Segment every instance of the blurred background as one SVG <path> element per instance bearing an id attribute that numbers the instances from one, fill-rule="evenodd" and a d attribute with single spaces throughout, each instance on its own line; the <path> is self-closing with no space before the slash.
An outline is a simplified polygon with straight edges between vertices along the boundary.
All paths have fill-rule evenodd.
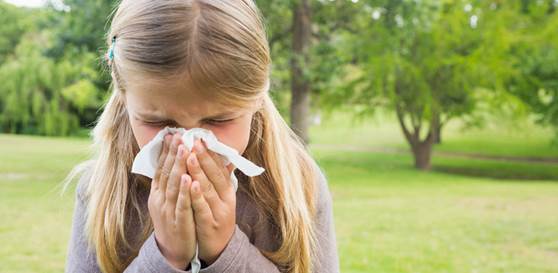
<path id="1" fill-rule="evenodd" d="M 272 95 L 283 116 L 306 143 L 328 178 L 333 197 L 336 229 L 342 272 L 558 272 L 558 0 L 299 0 L 265 1 L 257 1 L 264 16 L 273 57 Z M 0 220 L 0 272 L 63 272 L 74 202 L 73 194 L 59 195 L 59 184 L 73 166 L 91 154 L 88 135 L 108 95 L 109 77 L 104 64 L 105 34 L 116 1 L 101 0 L 27 1 L 0 1 Z"/>

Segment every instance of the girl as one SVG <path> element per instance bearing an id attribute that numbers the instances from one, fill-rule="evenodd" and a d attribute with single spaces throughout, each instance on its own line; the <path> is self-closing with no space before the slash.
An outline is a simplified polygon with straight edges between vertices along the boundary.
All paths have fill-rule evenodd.
<path id="1" fill-rule="evenodd" d="M 65 272 L 187 272 L 198 240 L 203 272 L 339 272 L 331 199 L 324 175 L 279 114 L 269 96 L 270 53 L 260 14 L 252 0 L 123 0 L 116 11 L 107 40 L 110 48 L 108 56 L 113 83 L 113 91 L 92 133 L 96 150 L 95 158 L 79 165 L 68 176 L 67 183 L 78 173 L 82 173 L 77 188 L 77 198 Z M 238 172 L 239 188 L 236 193 L 227 179 L 234 168 L 224 168 L 220 157 L 205 148 L 203 142 L 197 141 L 193 152 L 185 149 L 178 135 L 167 135 L 156 175 L 153 180 L 130 172 L 133 160 L 138 151 L 165 126 L 189 128 L 199 127 L 211 130 L 221 142 L 236 149 L 245 157 L 266 170 L 261 176 L 247 177 Z"/>

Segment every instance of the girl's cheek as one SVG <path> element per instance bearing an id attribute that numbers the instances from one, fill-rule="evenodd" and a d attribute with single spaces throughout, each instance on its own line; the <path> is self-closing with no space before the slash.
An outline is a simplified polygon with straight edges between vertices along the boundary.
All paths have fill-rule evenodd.
<path id="1" fill-rule="evenodd" d="M 152 126 L 150 125 L 140 124 L 137 122 L 132 122 L 132 130 L 134 133 L 137 143 L 140 148 L 140 149 L 144 146 L 155 137 L 158 132 L 165 127 Z"/>
<path id="2" fill-rule="evenodd" d="M 213 126 L 206 128 L 211 130 L 214 133 L 218 140 L 226 145 L 236 149 L 241 155 L 247 146 L 249 139 L 250 126 L 245 125 L 240 123 L 235 124 L 221 125 Z"/>

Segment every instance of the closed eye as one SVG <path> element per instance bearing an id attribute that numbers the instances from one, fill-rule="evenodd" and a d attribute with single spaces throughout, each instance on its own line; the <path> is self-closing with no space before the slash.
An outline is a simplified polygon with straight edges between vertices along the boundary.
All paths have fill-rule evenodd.
<path id="1" fill-rule="evenodd" d="M 141 121 L 145 124 L 151 126 L 163 126 L 170 125 L 173 123 L 170 121 Z"/>
<path id="2" fill-rule="evenodd" d="M 229 122 L 235 120 L 233 119 L 227 119 L 221 120 L 213 119 L 209 119 L 211 120 L 207 120 L 206 122 L 212 124 L 221 124 Z"/>
<path id="3" fill-rule="evenodd" d="M 142 121 L 145 125 L 152 126 L 160 127 L 165 126 L 171 126 L 176 124 L 172 121 Z M 225 119 L 221 120 L 217 119 L 210 119 L 205 121 L 205 123 L 209 124 L 218 125 L 224 124 L 232 121 L 236 119 L 232 118 L 230 119 Z"/>

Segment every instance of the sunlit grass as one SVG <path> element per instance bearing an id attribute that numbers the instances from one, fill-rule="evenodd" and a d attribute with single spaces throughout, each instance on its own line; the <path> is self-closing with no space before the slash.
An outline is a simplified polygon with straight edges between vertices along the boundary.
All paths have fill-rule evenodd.
<path id="1" fill-rule="evenodd" d="M 539 126 L 532 120 L 527 118 L 519 119 L 513 122 L 509 121 L 503 121 L 501 117 L 487 118 L 484 127 L 466 127 L 459 121 L 450 122 L 444 129 L 442 133 L 442 145 L 435 145 L 435 151 L 441 152 L 463 154 L 476 154 L 489 156 L 535 158 L 553 158 L 558 160 L 558 145 L 551 145 L 554 134 L 553 130 Z M 327 145 L 352 146 L 376 150 L 393 149 L 408 150 L 408 146 L 402 134 L 399 126 L 393 113 L 387 113 L 379 111 L 375 116 L 361 120 L 352 120 L 348 114 L 341 112 L 333 114 L 331 117 L 322 119 L 320 124 L 312 128 L 312 144 Z"/>
<path id="2" fill-rule="evenodd" d="M 553 182 L 488 179 L 417 171 L 408 167 L 408 156 L 351 152 L 342 153 L 316 150 L 315 154 L 329 179 L 334 198 L 337 233 L 343 272 L 556 272 L 558 268 L 558 217 L 558 180 Z"/>

